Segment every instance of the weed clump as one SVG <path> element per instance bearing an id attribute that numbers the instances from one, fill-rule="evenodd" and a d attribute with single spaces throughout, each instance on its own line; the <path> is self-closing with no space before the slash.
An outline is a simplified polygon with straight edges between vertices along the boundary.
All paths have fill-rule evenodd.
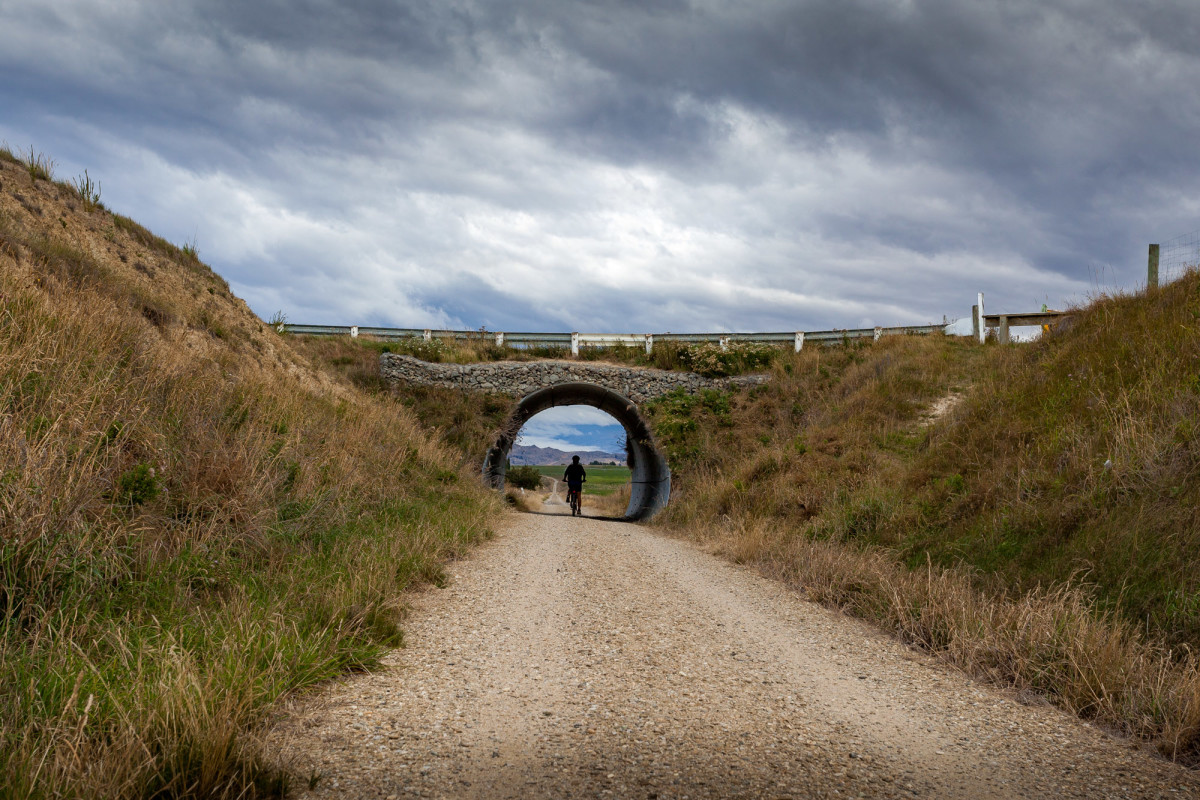
<path id="1" fill-rule="evenodd" d="M 53 175 L 56 164 L 49 156 L 35 150 L 31 145 L 28 152 L 22 156 L 20 160 L 25 167 L 31 182 L 42 181 L 53 182 Z"/>
<path id="2" fill-rule="evenodd" d="M 73 179 L 72 185 L 83 204 L 84 211 L 89 213 L 104 207 L 101 201 L 101 188 L 99 183 L 92 180 L 85 168 L 84 174 Z"/>

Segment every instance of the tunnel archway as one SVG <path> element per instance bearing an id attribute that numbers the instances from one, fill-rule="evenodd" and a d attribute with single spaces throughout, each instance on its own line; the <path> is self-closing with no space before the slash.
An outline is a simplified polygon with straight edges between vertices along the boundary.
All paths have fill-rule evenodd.
<path id="1" fill-rule="evenodd" d="M 650 429 L 633 402 L 616 392 L 596 384 L 576 382 L 553 385 L 531 393 L 520 401 L 487 454 L 483 467 L 483 475 L 489 486 L 503 490 L 509 453 L 522 426 L 536 414 L 556 406 L 589 405 L 609 414 L 624 427 L 628 438 L 631 474 L 631 495 L 625 518 L 631 520 L 645 520 L 667 505 L 670 493 L 670 470 L 665 458 L 654 444 Z"/>

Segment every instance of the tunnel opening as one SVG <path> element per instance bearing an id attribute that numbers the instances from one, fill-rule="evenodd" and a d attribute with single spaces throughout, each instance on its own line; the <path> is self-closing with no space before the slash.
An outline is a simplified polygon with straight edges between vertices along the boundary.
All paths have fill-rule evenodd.
<path id="1" fill-rule="evenodd" d="M 633 402 L 616 392 L 595 384 L 578 382 L 553 385 L 534 392 L 520 401 L 488 451 L 483 467 L 483 476 L 488 485 L 499 490 L 504 488 L 509 454 L 522 427 L 536 414 L 557 406 L 588 405 L 606 413 L 622 425 L 626 432 L 628 465 L 631 471 L 630 498 L 623 520 L 646 520 L 667 505 L 670 493 L 670 470 L 665 458 L 655 445 L 650 428 Z"/>

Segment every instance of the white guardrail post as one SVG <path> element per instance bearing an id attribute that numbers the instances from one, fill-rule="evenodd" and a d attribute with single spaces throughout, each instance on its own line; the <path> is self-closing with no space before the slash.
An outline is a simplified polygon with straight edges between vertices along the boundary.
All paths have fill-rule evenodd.
<path id="1" fill-rule="evenodd" d="M 488 332 L 486 336 L 493 337 L 497 346 L 518 348 L 535 346 L 570 347 L 571 356 L 579 357 L 582 347 L 644 347 L 646 354 L 652 354 L 655 341 L 676 342 L 682 345 L 707 343 L 716 344 L 723 350 L 728 350 L 732 342 L 756 342 L 784 346 L 792 342 L 795 351 L 800 352 L 806 343 L 836 343 L 851 339 L 867 338 L 900 333 L 921 334 L 944 332 L 944 324 L 938 325 L 786 332 L 653 334 L 601 333 Z M 282 323 L 277 327 L 290 334 L 314 336 L 341 336 L 432 341 L 436 339 L 471 339 L 480 337 L 480 331 L 463 331 L 352 326 L 306 325 Z M 1041 314 L 1009 315 L 1009 325 L 1043 324 Z M 984 338 L 985 321 L 981 305 L 973 310 L 975 330 L 972 334 Z M 1060 314 L 1056 312 L 1050 315 L 1056 319 Z"/>
<path id="2" fill-rule="evenodd" d="M 984 307 L 984 293 L 979 291 L 977 302 L 977 318 L 979 342 L 984 343 L 986 339 L 986 325 Z"/>

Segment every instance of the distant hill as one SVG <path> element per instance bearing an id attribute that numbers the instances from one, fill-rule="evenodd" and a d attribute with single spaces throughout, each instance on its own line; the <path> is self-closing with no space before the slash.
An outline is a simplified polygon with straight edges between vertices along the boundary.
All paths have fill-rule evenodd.
<path id="1" fill-rule="evenodd" d="M 528 445 L 514 445 L 509 455 L 510 463 L 515 466 L 530 465 L 565 465 L 571 463 L 572 457 L 577 454 L 585 465 L 595 461 L 606 463 L 624 464 L 626 459 L 624 454 L 617 454 L 596 450 L 565 451 L 554 448 L 547 448 Z"/>

